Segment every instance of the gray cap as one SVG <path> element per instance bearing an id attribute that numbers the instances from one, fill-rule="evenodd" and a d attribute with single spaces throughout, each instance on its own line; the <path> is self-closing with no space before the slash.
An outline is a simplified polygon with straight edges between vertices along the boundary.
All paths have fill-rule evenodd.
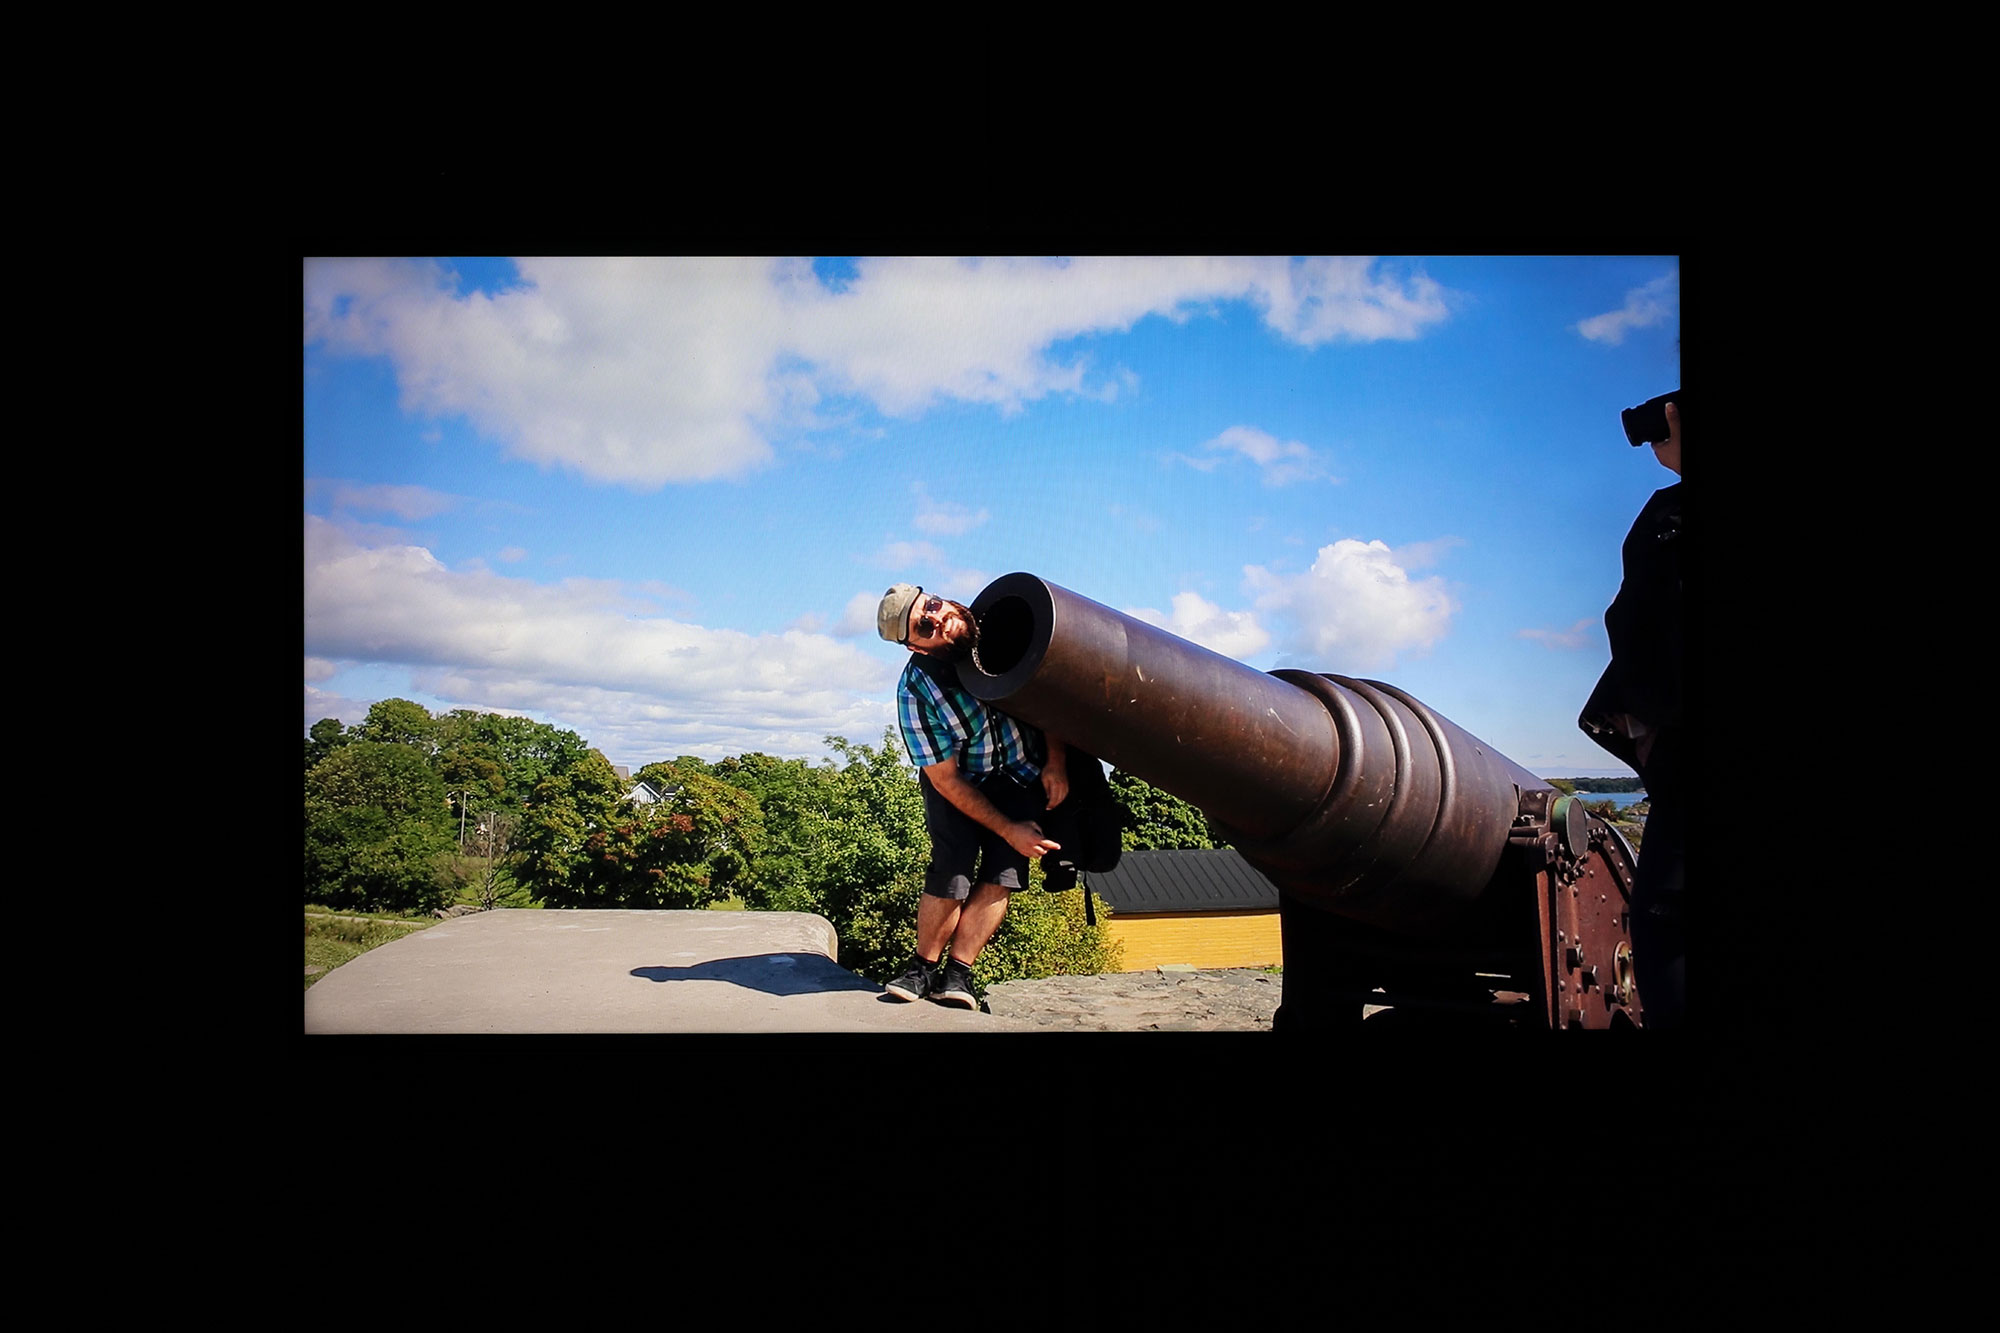
<path id="1" fill-rule="evenodd" d="M 877 624 L 879 637 L 892 643 L 906 644 L 908 635 L 908 610 L 922 593 L 921 586 L 898 582 L 887 590 L 878 606 Z"/>

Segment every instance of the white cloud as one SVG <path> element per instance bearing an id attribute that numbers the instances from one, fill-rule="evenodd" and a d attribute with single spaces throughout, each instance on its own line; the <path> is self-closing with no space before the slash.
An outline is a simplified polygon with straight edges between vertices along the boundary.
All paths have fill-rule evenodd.
<path id="1" fill-rule="evenodd" d="M 395 367 L 404 409 L 439 416 L 462 415 L 523 460 L 573 468 L 587 476 L 642 487 L 738 474 L 767 462 L 773 453 L 758 425 L 777 409 L 774 354 L 783 343 L 784 318 L 770 260 L 730 258 L 536 259 L 516 261 L 525 286 L 493 294 L 452 292 L 440 267 L 424 261 L 314 260 L 306 264 L 306 337 L 347 353 L 387 356 Z"/>
<path id="2" fill-rule="evenodd" d="M 1259 281 L 1257 299 L 1266 306 L 1266 322 L 1292 340 L 1311 347 L 1330 340 L 1363 342 L 1384 339 L 1410 340 L 1418 337 L 1426 326 L 1443 320 L 1449 314 L 1443 287 L 1419 273 L 1400 280 L 1382 271 L 1372 257 L 1322 257 L 1290 261 L 1282 281 L 1273 276 Z"/>
<path id="3" fill-rule="evenodd" d="M 945 558 L 940 548 L 928 541 L 891 540 L 885 543 L 872 558 L 871 562 L 886 569 L 902 569 L 934 567 L 942 563 Z"/>
<path id="4" fill-rule="evenodd" d="M 1394 549 L 1394 560 L 1405 570 L 1428 568 L 1440 563 L 1451 550 L 1466 544 L 1464 539 L 1456 536 L 1446 536 L 1428 541 L 1405 544 Z"/>
<path id="5" fill-rule="evenodd" d="M 1343 539 L 1320 549 L 1310 570 L 1296 575 L 1275 574 L 1261 566 L 1247 566 L 1244 573 L 1258 608 L 1288 616 L 1291 627 L 1279 645 L 1286 654 L 1312 669 L 1344 672 L 1389 669 L 1401 654 L 1426 651 L 1444 636 L 1457 607 L 1441 577 L 1413 579 L 1385 542 Z"/>
<path id="6" fill-rule="evenodd" d="M 1220 654 L 1241 660 L 1259 653 L 1270 641 L 1270 636 L 1258 623 L 1254 615 L 1247 611 L 1226 611 L 1192 591 L 1176 594 L 1171 600 L 1172 614 L 1165 615 L 1153 608 L 1135 608 L 1125 612 L 1135 618 L 1164 629 Z"/>
<path id="7" fill-rule="evenodd" d="M 346 512 L 386 512 L 406 521 L 415 521 L 449 511 L 457 505 L 458 498 L 426 487 L 414 485 L 364 485 L 342 482 L 327 483 L 331 507 Z"/>
<path id="8" fill-rule="evenodd" d="M 1654 326 L 1674 317 L 1678 310 L 1678 268 L 1626 294 L 1624 307 L 1582 320 L 1575 327 L 1584 339 L 1619 345 L 1629 330 Z"/>
<path id="9" fill-rule="evenodd" d="M 1110 400 L 1137 384 L 1128 367 L 1095 367 L 1091 347 L 1055 350 L 1070 339 L 1125 330 L 1151 314 L 1184 321 L 1229 301 L 1249 301 L 1277 335 L 1300 344 L 1416 337 L 1449 314 L 1443 290 L 1421 272 L 1400 273 L 1372 258 L 1086 257 L 1071 259 L 869 258 L 839 292 L 820 285 L 806 261 L 729 258 L 518 259 L 522 285 L 496 293 L 458 293 L 442 266 L 428 261 L 312 260 L 304 268 L 304 338 L 338 353 L 389 358 L 407 411 L 440 417 L 462 416 L 517 457 L 640 488 L 741 474 L 772 460 L 771 434 L 780 427 L 824 425 L 827 395 L 857 395 L 888 416 L 912 416 L 945 399 L 991 405 L 1006 414 L 1048 394 L 1076 393 Z"/>
<path id="10" fill-rule="evenodd" d="M 1283 441 L 1255 427 L 1235 425 L 1202 444 L 1207 456 L 1173 455 L 1202 471 L 1211 471 L 1224 457 L 1234 454 L 1248 459 L 1258 467 L 1265 486 L 1280 486 L 1302 481 L 1323 479 L 1337 483 L 1340 479 L 1330 473 L 1321 457 L 1310 447 L 1298 441 Z"/>
<path id="11" fill-rule="evenodd" d="M 785 745 L 788 753 L 817 753 L 827 733 L 874 742 L 888 722 L 891 670 L 875 658 L 825 635 L 796 629 L 757 635 L 707 628 L 657 615 L 620 583 L 577 579 L 546 586 L 481 570 L 453 571 L 420 546 L 360 546 L 331 522 L 306 517 L 305 632 L 308 662 L 377 663 L 405 668 L 419 691 L 457 706 L 512 710 L 558 720 L 618 761 L 668 758 L 679 753 L 720 754 Z M 795 747 L 778 738 L 809 738 Z"/>
<path id="12" fill-rule="evenodd" d="M 359 725 L 365 718 L 371 701 L 360 701 L 307 684 L 304 689 L 304 730 L 309 730 L 313 724 L 323 719 L 332 718 L 349 727 Z"/>
<path id="13" fill-rule="evenodd" d="M 1593 645 L 1597 637 L 1595 632 L 1599 622 L 1594 618 L 1586 617 L 1567 629 L 1562 631 L 1534 628 L 1525 628 L 1517 632 L 1519 637 L 1537 641 L 1552 649 L 1568 651 L 1581 649 Z"/>
<path id="14" fill-rule="evenodd" d="M 925 484 L 917 481 L 912 487 L 917 499 L 917 511 L 912 521 L 917 530 L 931 536 L 961 535 L 985 524 L 990 516 L 989 510 L 983 507 L 976 512 L 961 504 L 936 500 L 931 497 Z"/>
<path id="15" fill-rule="evenodd" d="M 1312 346 L 1333 339 L 1412 338 L 1448 314 L 1441 287 L 1427 277 L 1390 275 L 1368 257 L 1296 260 L 1250 257 L 1199 258 L 1089 256 L 1066 259 L 959 259 L 936 257 L 863 260 L 852 282 L 837 294 L 802 282 L 787 287 L 800 336 L 797 350 L 843 391 L 860 393 L 889 415 L 912 416 L 939 398 L 988 403 L 1009 412 L 1052 392 L 1078 392 L 1109 399 L 1137 383 L 1128 368 L 1106 368 L 1091 386 L 1091 359 L 1081 351 L 1066 359 L 1050 355 L 1053 344 L 1081 336 L 1127 330 L 1150 314 L 1182 320 L 1224 301 L 1246 300 L 1263 309 L 1267 325 L 1290 340 Z"/>
<path id="16" fill-rule="evenodd" d="M 876 615 L 884 591 L 864 591 L 854 594 L 845 605 L 832 631 L 835 638 L 850 638 L 876 633 Z"/>

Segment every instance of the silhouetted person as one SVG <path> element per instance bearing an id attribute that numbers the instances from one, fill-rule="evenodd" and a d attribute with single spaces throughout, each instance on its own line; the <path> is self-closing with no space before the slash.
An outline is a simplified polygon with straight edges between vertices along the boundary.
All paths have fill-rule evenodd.
<path id="1" fill-rule="evenodd" d="M 1645 1027 L 1669 1031 L 1683 1026 L 1685 1001 L 1683 887 L 1684 812 L 1682 655 L 1683 633 L 1682 573 L 1687 539 L 1682 528 L 1682 482 L 1655 491 L 1635 521 L 1622 546 L 1623 581 L 1605 617 L 1612 658 L 1579 717 L 1579 725 L 1599 744 L 1636 770 L 1650 801 L 1631 903 L 1634 963 Z M 1647 441 L 1661 465 L 1681 476 L 1681 440 L 1679 407 L 1670 400 L 1665 404 L 1666 439 Z"/>

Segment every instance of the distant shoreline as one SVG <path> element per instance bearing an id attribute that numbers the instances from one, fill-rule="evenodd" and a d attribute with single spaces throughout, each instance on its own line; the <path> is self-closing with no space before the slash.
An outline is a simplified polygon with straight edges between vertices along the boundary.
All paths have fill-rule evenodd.
<path id="1" fill-rule="evenodd" d="M 1552 783 L 1568 783 L 1579 794 L 1624 794 L 1645 792 L 1643 780 L 1636 777 L 1550 777 L 1542 780 Z"/>

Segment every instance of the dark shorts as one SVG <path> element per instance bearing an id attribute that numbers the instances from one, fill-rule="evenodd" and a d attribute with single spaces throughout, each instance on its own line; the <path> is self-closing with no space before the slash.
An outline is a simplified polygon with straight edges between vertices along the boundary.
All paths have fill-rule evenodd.
<path id="1" fill-rule="evenodd" d="M 926 827 L 931 839 L 931 858 L 925 873 L 924 893 L 963 902 L 975 884 L 995 883 L 1013 892 L 1026 886 L 1029 859 L 951 804 L 920 774 L 920 787 L 924 795 Z M 1026 787 L 998 772 L 973 783 L 1004 814 L 1013 819 L 1039 821 L 1047 805 L 1039 781 Z"/>

